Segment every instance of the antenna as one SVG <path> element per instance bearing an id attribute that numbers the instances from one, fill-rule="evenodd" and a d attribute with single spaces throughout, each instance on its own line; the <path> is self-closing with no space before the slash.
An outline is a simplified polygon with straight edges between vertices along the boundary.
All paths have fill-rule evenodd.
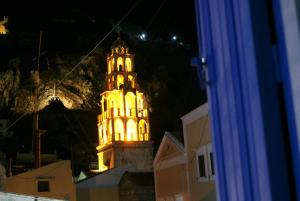
<path id="1" fill-rule="evenodd" d="M 33 127 L 34 141 L 35 155 L 34 160 L 34 164 L 35 168 L 37 168 L 41 167 L 41 135 L 45 132 L 44 130 L 40 130 L 39 127 L 38 122 L 39 124 L 38 118 L 39 120 L 38 105 L 39 86 L 40 84 L 39 76 L 40 60 L 41 45 L 42 35 L 42 31 L 40 31 L 39 38 L 38 56 L 37 61 L 37 70 L 36 68 L 37 79 L 35 93 L 35 98 L 33 122 Z"/>

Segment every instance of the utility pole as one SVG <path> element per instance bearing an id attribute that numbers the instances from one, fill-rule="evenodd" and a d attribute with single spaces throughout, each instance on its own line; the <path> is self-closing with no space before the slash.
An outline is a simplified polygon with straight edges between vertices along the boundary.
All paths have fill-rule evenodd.
<path id="1" fill-rule="evenodd" d="M 35 85 L 36 83 L 35 94 L 35 99 L 34 110 L 33 123 L 34 143 L 34 167 L 37 168 L 41 167 L 41 136 L 45 131 L 40 130 L 39 127 L 39 122 L 38 103 L 39 88 L 40 82 L 39 77 L 40 57 L 41 43 L 42 35 L 42 31 L 40 31 L 39 38 L 38 58 L 37 59 L 37 67 L 35 77 L 37 79 Z"/>

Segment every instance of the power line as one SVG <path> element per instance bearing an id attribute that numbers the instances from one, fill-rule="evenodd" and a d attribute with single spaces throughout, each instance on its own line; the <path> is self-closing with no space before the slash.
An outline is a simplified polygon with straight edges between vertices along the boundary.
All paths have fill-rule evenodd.
<path id="1" fill-rule="evenodd" d="M 65 79 L 85 60 L 89 55 L 93 53 L 98 46 L 112 33 L 114 29 L 120 25 L 124 20 L 133 10 L 138 4 L 141 0 L 139 0 L 135 2 L 135 3 L 125 14 L 113 27 L 96 45 L 79 61 L 80 62 L 76 64 L 56 85 L 58 87 L 64 80 Z M 15 121 L 5 129 L 4 130 L 5 132 L 19 121 L 26 115 L 30 113 L 31 112 L 26 112 L 23 114 Z"/>
<path id="2" fill-rule="evenodd" d="M 7 132 L 8 130 L 9 129 L 13 126 L 26 115 L 30 113 L 28 112 L 27 112 L 23 114 L 16 120 L 5 129 L 4 128 L 4 132 Z"/>
<path id="3" fill-rule="evenodd" d="M 141 0 L 140 0 L 136 2 L 125 14 L 113 27 L 96 45 L 77 63 L 58 83 L 57 86 L 59 86 L 63 81 L 67 77 L 77 68 L 78 68 L 81 63 L 91 54 L 92 54 L 99 45 L 121 24 L 124 20 L 132 11 L 138 4 Z"/>

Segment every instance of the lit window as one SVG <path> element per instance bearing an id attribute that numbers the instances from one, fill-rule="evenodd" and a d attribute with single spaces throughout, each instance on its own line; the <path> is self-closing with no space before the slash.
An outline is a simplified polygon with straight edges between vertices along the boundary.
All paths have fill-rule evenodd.
<path id="1" fill-rule="evenodd" d="M 135 121 L 131 119 L 129 119 L 127 123 L 127 141 L 137 141 L 138 139 L 137 134 L 137 130 Z"/>
<path id="2" fill-rule="evenodd" d="M 130 58 L 126 58 L 125 60 L 126 66 L 126 70 L 127 72 L 131 72 L 132 71 L 131 64 L 131 59 Z"/>
<path id="3" fill-rule="evenodd" d="M 39 192 L 50 192 L 50 186 L 49 181 L 38 181 L 37 186 L 38 193 Z"/>
<path id="4" fill-rule="evenodd" d="M 111 120 L 109 120 L 108 125 L 108 131 L 107 136 L 108 134 L 108 142 L 111 142 L 112 140 L 112 127 L 111 123 L 112 125 Z"/>
<path id="5" fill-rule="evenodd" d="M 124 79 L 123 75 L 118 75 L 117 78 L 117 83 L 118 89 L 122 89 L 124 85 Z"/>
<path id="6" fill-rule="evenodd" d="M 127 116 L 129 117 L 135 114 L 135 94 L 131 92 L 128 92 L 125 97 L 126 115 Z"/>
<path id="7" fill-rule="evenodd" d="M 124 141 L 124 127 L 123 123 L 121 119 L 116 119 L 115 122 L 115 140 L 117 141 L 122 140 L 120 141 Z"/>
<path id="8" fill-rule="evenodd" d="M 120 57 L 118 57 L 117 62 L 118 71 L 123 71 L 123 59 Z"/>
<path id="9" fill-rule="evenodd" d="M 110 75 L 111 71 L 111 61 L 109 61 L 108 64 L 108 72 Z"/>
<path id="10" fill-rule="evenodd" d="M 142 141 L 147 139 L 148 140 L 146 137 L 146 136 L 148 133 L 148 127 L 146 121 L 142 119 L 142 120 L 139 121 L 139 140 Z"/>
<path id="11" fill-rule="evenodd" d="M 102 133 L 102 126 L 101 124 L 98 128 L 99 136 L 99 142 L 101 146 L 103 144 Z"/>
<path id="12" fill-rule="evenodd" d="M 129 75 L 128 77 L 128 81 L 129 85 L 128 83 L 129 87 L 134 88 L 134 81 L 133 76 Z"/>

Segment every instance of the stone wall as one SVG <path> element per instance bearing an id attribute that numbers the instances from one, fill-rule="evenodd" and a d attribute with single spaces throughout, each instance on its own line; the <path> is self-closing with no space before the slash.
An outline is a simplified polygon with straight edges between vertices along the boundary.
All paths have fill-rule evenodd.
<path id="1" fill-rule="evenodd" d="M 144 173 L 138 172 L 133 173 L 131 172 L 125 172 L 121 179 L 121 180 L 119 184 L 119 201 L 155 201 L 154 182 L 154 176 L 152 172 L 142 172 Z"/>
<path id="2" fill-rule="evenodd" d="M 114 154 L 115 159 L 114 166 L 117 167 L 127 166 L 128 167 L 128 171 L 135 172 L 149 172 L 153 171 L 153 152 L 152 143 L 140 143 L 138 144 L 128 144 L 124 146 L 116 146 L 114 150 Z"/>

